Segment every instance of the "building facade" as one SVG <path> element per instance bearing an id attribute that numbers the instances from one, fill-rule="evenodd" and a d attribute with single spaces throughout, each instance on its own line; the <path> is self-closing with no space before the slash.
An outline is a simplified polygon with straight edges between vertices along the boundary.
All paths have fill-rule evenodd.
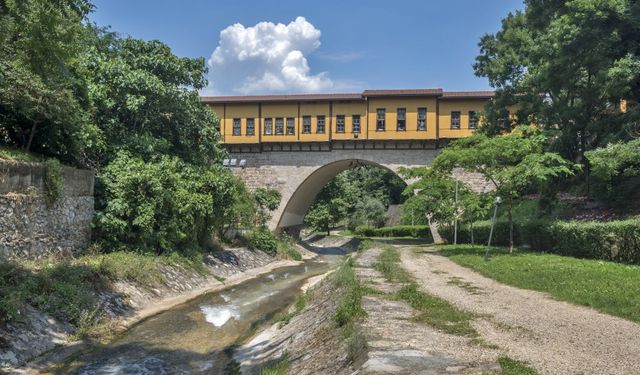
<path id="1" fill-rule="evenodd" d="M 319 151 L 336 147 L 387 147 L 379 145 L 393 143 L 394 147 L 419 148 L 437 148 L 438 142 L 468 136 L 481 125 L 481 114 L 487 101 L 495 94 L 491 91 L 459 92 L 446 92 L 441 89 L 413 89 L 409 90 L 366 90 L 361 93 L 286 95 L 201 97 L 202 102 L 210 106 L 220 119 L 220 130 L 223 145 L 235 152 L 290 151 L 300 150 L 309 151 Z"/>

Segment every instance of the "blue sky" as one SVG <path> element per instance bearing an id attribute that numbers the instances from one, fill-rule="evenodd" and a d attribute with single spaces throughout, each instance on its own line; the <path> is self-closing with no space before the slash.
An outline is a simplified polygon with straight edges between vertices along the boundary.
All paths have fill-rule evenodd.
<path id="1" fill-rule="evenodd" d="M 500 26 L 500 21 L 507 13 L 523 8 L 522 0 L 438 0 L 352 1 L 342 0 L 302 1 L 263 1 L 231 0 L 225 1 L 95 0 L 96 10 L 90 18 L 101 26 L 110 25 L 114 31 L 144 39 L 158 39 L 167 43 L 178 56 L 204 57 L 208 60 L 210 85 L 204 94 L 257 94 L 283 92 L 358 92 L 365 89 L 441 87 L 447 90 L 481 90 L 490 88 L 485 78 L 476 78 L 471 67 L 478 52 L 477 43 L 483 34 L 496 32 Z"/>

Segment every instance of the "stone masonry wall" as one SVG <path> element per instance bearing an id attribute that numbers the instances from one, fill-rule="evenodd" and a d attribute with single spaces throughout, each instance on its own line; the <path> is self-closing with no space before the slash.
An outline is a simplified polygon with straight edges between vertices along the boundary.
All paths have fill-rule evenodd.
<path id="1" fill-rule="evenodd" d="M 0 260 L 14 258 L 35 259 L 57 254 L 78 254 L 90 244 L 92 219 L 94 214 L 93 175 L 91 171 L 63 167 L 62 172 L 64 183 L 62 196 L 52 207 L 48 207 L 43 198 L 43 187 L 44 165 L 37 163 L 29 163 L 0 160 Z"/>
<path id="2" fill-rule="evenodd" d="M 234 173 L 252 189 L 263 187 L 278 190 L 282 195 L 281 204 L 273 214 L 268 227 L 274 230 L 301 224 L 303 216 L 316 193 L 336 174 L 356 163 L 378 166 L 396 172 L 403 167 L 429 166 L 440 151 L 433 149 L 408 149 L 402 150 L 354 149 L 352 150 L 336 150 L 320 152 L 296 152 L 276 151 L 257 153 L 232 153 L 231 157 L 246 161 L 246 168 L 233 168 Z M 487 191 L 491 188 L 481 175 L 456 169 L 453 174 L 455 178 L 469 184 L 475 191 Z"/>

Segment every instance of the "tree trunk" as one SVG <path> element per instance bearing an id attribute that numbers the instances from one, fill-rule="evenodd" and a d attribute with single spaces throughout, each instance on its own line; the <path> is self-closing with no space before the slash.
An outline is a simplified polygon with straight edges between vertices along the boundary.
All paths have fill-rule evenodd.
<path id="1" fill-rule="evenodd" d="M 512 199 L 509 199 L 508 213 L 509 225 L 509 253 L 512 253 L 514 244 L 513 241 L 513 225 L 512 210 L 512 206 L 513 204 Z"/>
<path id="2" fill-rule="evenodd" d="M 470 227 L 471 243 L 473 245 L 475 245 L 474 240 L 473 223 L 473 221 L 470 222 Z"/>
<path id="3" fill-rule="evenodd" d="M 25 148 L 26 150 L 27 151 L 31 151 L 30 150 L 35 133 L 37 129 L 37 123 L 38 122 L 34 121 L 31 128 L 28 141 Z"/>

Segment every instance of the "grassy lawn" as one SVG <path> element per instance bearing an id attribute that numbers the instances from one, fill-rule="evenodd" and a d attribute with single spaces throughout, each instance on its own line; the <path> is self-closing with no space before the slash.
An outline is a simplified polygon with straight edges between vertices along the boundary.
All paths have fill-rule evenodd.
<path id="1" fill-rule="evenodd" d="M 622 264 L 604 261 L 572 258 L 549 254 L 516 250 L 510 255 L 506 249 L 493 248 L 490 260 L 485 263 L 482 257 L 486 248 L 480 246 L 460 245 L 449 245 L 441 247 L 441 253 L 460 265 L 468 267 L 488 277 L 509 285 L 548 293 L 557 299 L 591 307 L 603 312 L 625 318 L 640 323 L 640 266 Z"/>

